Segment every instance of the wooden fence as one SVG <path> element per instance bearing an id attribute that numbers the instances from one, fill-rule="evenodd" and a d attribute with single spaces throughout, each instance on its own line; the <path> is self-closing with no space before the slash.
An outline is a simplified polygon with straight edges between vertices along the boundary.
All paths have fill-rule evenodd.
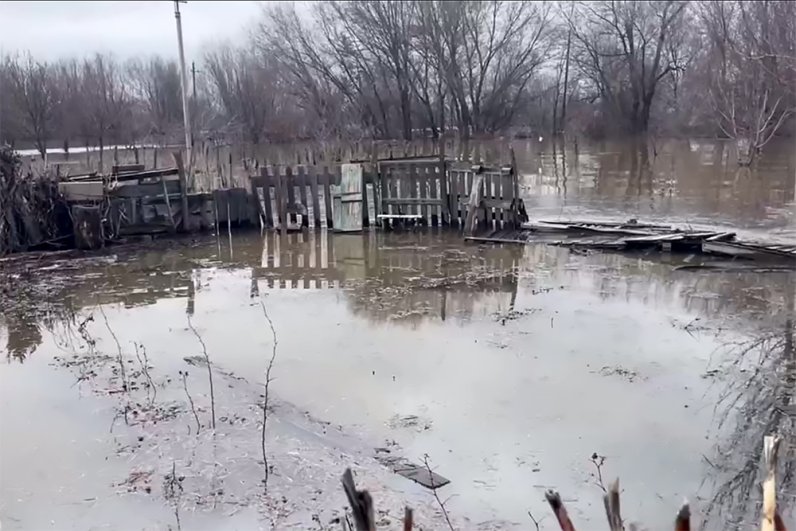
<path id="1" fill-rule="evenodd" d="M 491 167 L 424 157 L 363 163 L 362 182 L 362 225 L 366 227 L 373 224 L 389 228 L 409 222 L 426 226 L 464 226 L 471 210 L 478 209 L 478 221 L 487 226 L 502 226 L 508 223 L 517 224 L 519 211 L 524 211 L 519 198 L 518 179 L 513 166 Z M 264 226 L 275 228 L 292 224 L 296 226 L 333 227 L 333 197 L 338 193 L 341 182 L 341 166 L 269 166 L 261 168 L 259 177 L 252 178 L 252 190 Z"/>

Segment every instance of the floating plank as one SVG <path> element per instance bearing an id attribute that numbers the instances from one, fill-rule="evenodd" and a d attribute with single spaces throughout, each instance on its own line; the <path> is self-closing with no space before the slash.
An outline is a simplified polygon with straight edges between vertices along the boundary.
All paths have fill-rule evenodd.
<path id="1" fill-rule="evenodd" d="M 450 483 L 450 480 L 434 472 L 429 470 L 426 466 L 410 464 L 408 463 L 395 468 L 394 472 L 427 488 L 434 490 Z"/>
<path id="2" fill-rule="evenodd" d="M 375 459 L 398 474 L 419 484 L 427 488 L 434 490 L 442 487 L 450 483 L 450 480 L 430 470 L 428 466 L 414 464 L 402 457 L 396 456 L 391 454 L 389 449 L 385 448 L 376 448 Z"/>

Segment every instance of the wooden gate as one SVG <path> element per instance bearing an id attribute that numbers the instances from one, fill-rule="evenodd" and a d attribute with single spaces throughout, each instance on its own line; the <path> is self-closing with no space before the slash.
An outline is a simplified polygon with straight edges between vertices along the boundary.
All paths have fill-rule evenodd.
<path id="1" fill-rule="evenodd" d="M 389 226 L 409 220 L 425 225 L 435 226 L 450 223 L 450 213 L 447 200 L 448 190 L 444 162 L 437 159 L 425 160 L 389 161 L 378 162 L 378 172 L 379 176 L 377 204 L 380 210 L 377 215 L 383 226 Z"/>
<path id="2" fill-rule="evenodd" d="M 361 164 L 343 164 L 341 168 L 341 184 L 333 193 L 333 226 L 335 231 L 342 232 L 357 232 L 363 229 L 363 169 Z"/>

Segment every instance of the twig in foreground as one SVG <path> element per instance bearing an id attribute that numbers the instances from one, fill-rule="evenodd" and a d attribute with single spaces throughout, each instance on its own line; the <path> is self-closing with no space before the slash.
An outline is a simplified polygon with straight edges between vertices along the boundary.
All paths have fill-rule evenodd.
<path id="1" fill-rule="evenodd" d="M 602 467 L 604 464 L 606 458 L 594 452 L 591 457 L 590 460 L 594 465 L 597 471 L 595 483 L 599 486 L 604 493 L 608 492 L 604 484 L 602 473 Z"/>
<path id="2" fill-rule="evenodd" d="M 149 397 L 149 403 L 151 407 L 153 405 L 157 395 L 157 389 L 153 381 L 149 372 L 148 361 L 148 357 L 144 345 L 133 342 L 136 356 L 138 360 L 144 375 L 147 381 L 147 395 Z M 139 353 L 139 345 L 141 350 Z M 151 391 L 151 398 L 150 395 L 150 389 Z"/>
<path id="3" fill-rule="evenodd" d="M 272 321 L 262 300 L 260 302 L 263 313 L 269 325 L 272 335 L 273 340 L 272 353 L 266 368 L 265 375 L 265 385 L 263 403 L 263 412 L 261 436 L 261 444 L 264 467 L 264 490 L 267 490 L 267 486 L 269 475 L 269 465 L 267 456 L 266 437 L 266 428 L 268 416 L 269 396 L 269 390 L 271 379 L 271 374 L 277 353 L 278 338 Z"/>
<path id="4" fill-rule="evenodd" d="M 442 512 L 448 526 L 451 531 L 455 531 L 443 502 L 439 497 L 437 491 L 438 487 L 434 485 L 433 477 L 433 473 L 430 467 L 428 454 L 424 454 L 424 464 L 426 468 L 429 475 L 429 480 L 431 484 L 431 489 L 438 504 Z"/>
<path id="5" fill-rule="evenodd" d="M 194 402 L 190 394 L 188 388 L 187 383 L 188 371 L 178 371 L 182 379 L 185 392 L 188 399 L 196 422 L 197 428 L 197 434 L 201 429 L 201 425 L 195 406 Z"/>
<path id="6" fill-rule="evenodd" d="M 211 426 L 214 431 L 216 427 L 216 422 L 214 392 L 212 369 L 206 345 L 202 338 L 193 325 L 189 315 L 188 317 L 188 326 L 197 338 L 201 345 L 207 368 L 211 401 Z"/>
<path id="7" fill-rule="evenodd" d="M 109 323 L 107 316 L 102 305 L 98 304 L 98 308 L 104 319 L 104 322 L 107 328 L 115 342 L 117 347 L 118 355 L 117 359 L 119 366 L 120 374 L 122 381 L 122 389 L 125 395 L 124 416 L 125 424 L 129 424 L 128 420 L 129 400 L 129 396 L 128 394 L 129 388 L 127 380 L 122 351 L 120 343 Z"/>
<path id="8" fill-rule="evenodd" d="M 540 531 L 540 523 L 536 519 L 530 510 L 528 510 L 527 513 L 532 521 L 535 527 L 536 531 Z"/>

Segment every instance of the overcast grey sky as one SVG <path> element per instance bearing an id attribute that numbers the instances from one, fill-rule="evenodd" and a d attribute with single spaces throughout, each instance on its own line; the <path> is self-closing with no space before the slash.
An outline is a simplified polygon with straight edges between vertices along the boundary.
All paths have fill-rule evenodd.
<path id="1" fill-rule="evenodd" d="M 29 50 L 38 58 L 52 60 L 67 56 L 79 56 L 96 51 L 110 52 L 122 59 L 141 54 L 145 55 L 158 54 L 177 57 L 177 43 L 173 1 L 40 1 L 16 2 L 0 1 L 0 19 L 2 23 L 0 34 L 0 50 L 6 53 Z M 203 44 L 215 41 L 228 40 L 240 42 L 246 37 L 248 29 L 257 19 L 261 10 L 260 3 L 253 1 L 190 1 L 180 5 L 187 60 L 200 58 Z"/>

